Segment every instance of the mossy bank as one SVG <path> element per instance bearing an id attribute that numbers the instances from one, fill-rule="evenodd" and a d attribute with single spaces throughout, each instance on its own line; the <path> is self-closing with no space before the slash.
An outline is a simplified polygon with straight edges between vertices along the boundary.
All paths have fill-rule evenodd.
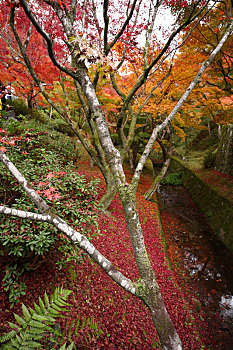
<path id="1" fill-rule="evenodd" d="M 194 202 L 205 217 L 210 226 L 211 226 L 221 241 L 233 252 L 233 203 L 232 196 L 228 195 L 220 194 L 208 181 L 204 181 L 199 173 L 194 171 L 187 166 L 183 161 L 176 157 L 172 157 L 172 160 L 169 168 L 169 172 L 172 173 L 182 172 L 182 177 L 183 183 L 186 188 L 190 194 Z M 231 179 L 225 179 L 230 182 Z"/>

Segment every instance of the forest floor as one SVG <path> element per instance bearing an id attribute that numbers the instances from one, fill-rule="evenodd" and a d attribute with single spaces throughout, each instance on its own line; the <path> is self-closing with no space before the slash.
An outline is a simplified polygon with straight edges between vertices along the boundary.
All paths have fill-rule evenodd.
<path id="1" fill-rule="evenodd" d="M 56 248 L 48 253 L 43 262 L 38 269 L 24 275 L 23 279 L 27 286 L 26 295 L 20 299 L 28 306 L 33 306 L 33 302 L 37 302 L 39 297 L 43 297 L 45 290 L 49 294 L 53 292 L 55 286 L 63 286 L 73 291 L 69 300 L 70 304 L 69 320 L 91 317 L 95 319 L 103 333 L 100 337 L 85 342 L 85 329 L 76 340 L 79 349 L 160 349 L 158 338 L 147 309 L 141 301 L 132 295 L 128 294 L 117 285 L 97 266 L 87 258 L 80 264 L 70 263 L 60 270 L 56 264 L 58 252 Z M 200 305 L 195 288 L 189 285 L 186 277 L 179 273 L 179 261 L 172 262 L 173 269 L 167 258 L 166 246 L 161 226 L 158 206 L 156 202 L 149 202 L 144 199 L 143 195 L 149 188 L 152 182 L 152 176 L 146 172 L 141 179 L 137 195 L 137 204 L 144 233 L 145 243 L 168 311 L 181 338 L 185 350 L 224 349 L 219 342 L 218 325 L 218 319 L 207 322 L 208 314 Z M 110 260 L 125 276 L 134 280 L 140 276 L 134 259 L 128 231 L 119 197 L 117 195 L 109 209 L 110 216 L 102 213 L 99 218 L 99 225 L 102 234 L 94 237 L 92 241 L 96 248 Z M 0 334 L 8 330 L 7 323 L 14 320 L 14 313 L 21 314 L 21 305 L 16 303 L 11 309 L 7 293 L 1 285 L 0 290 Z M 77 171 L 88 179 L 99 178 L 99 197 L 103 192 L 105 187 L 103 178 L 96 166 L 91 168 L 87 156 L 83 155 L 77 162 Z M 4 268 L 7 262 L 0 256 L 0 280 L 4 275 Z M 129 170 L 126 166 L 126 174 L 129 179 L 131 175 Z M 65 324 L 65 319 L 59 319 L 61 326 Z"/>

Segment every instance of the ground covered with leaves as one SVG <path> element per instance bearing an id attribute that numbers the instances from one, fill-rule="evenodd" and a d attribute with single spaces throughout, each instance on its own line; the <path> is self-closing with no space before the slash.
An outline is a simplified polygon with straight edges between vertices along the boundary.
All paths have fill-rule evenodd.
<path id="1" fill-rule="evenodd" d="M 56 286 L 62 286 L 73 291 L 69 299 L 68 324 L 80 317 L 81 323 L 89 317 L 95 319 L 101 332 L 98 337 L 94 335 L 90 326 L 80 330 L 75 340 L 77 348 L 88 349 L 159 349 L 160 347 L 157 335 L 152 323 L 148 310 L 140 300 L 124 291 L 109 278 L 103 271 L 80 252 L 80 259 L 75 261 L 69 261 L 62 265 L 55 264 L 60 258 L 59 241 L 55 241 L 53 248 L 46 251 L 40 257 L 40 263 L 36 268 L 22 274 L 19 279 L 26 285 L 25 295 L 21 295 L 20 299 L 28 308 L 38 301 L 39 296 L 43 297 L 45 290 L 50 295 Z M 149 174 L 143 174 L 137 196 L 137 204 L 144 232 L 145 241 L 167 309 L 181 338 L 184 348 L 188 350 L 211 349 L 216 349 L 218 335 L 212 334 L 203 311 L 199 312 L 192 297 L 196 290 L 187 291 L 186 281 L 182 279 L 181 275 L 172 270 L 167 258 L 164 239 L 160 222 L 158 206 L 156 202 L 145 201 L 143 195 L 150 187 L 153 177 Z M 109 209 L 110 215 L 100 213 L 98 219 L 99 230 L 92 239 L 93 244 L 126 276 L 134 280 L 138 278 L 139 274 L 133 254 L 128 231 L 119 197 L 117 195 Z M 8 321 L 14 321 L 14 313 L 22 314 L 20 303 L 15 303 L 12 308 L 9 299 L 9 294 L 1 284 L 0 293 L 0 334 L 8 330 Z M 98 185 L 98 199 L 104 191 L 104 179 L 96 167 L 91 168 L 87 157 L 79 155 L 74 164 L 71 171 L 83 175 L 89 181 L 97 178 L 101 180 Z M 0 279 L 4 278 L 5 270 L 9 257 L 3 254 L 0 258 Z M 60 198 L 53 198 L 54 191 L 50 189 L 48 193 L 42 193 L 52 204 Z M 67 319 L 59 319 L 60 328 L 65 328 Z M 75 225 L 75 219 L 71 225 L 79 229 L 80 223 Z M 126 173 L 129 180 L 131 175 L 126 166 Z M 50 179 L 54 178 L 54 173 L 50 172 Z M 72 198 L 67 197 L 65 201 L 69 202 Z"/>

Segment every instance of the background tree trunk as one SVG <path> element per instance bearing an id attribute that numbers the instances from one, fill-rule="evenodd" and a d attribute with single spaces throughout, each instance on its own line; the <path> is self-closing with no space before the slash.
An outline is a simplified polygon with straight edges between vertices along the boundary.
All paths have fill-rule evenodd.
<path id="1" fill-rule="evenodd" d="M 223 126 L 221 132 L 221 137 L 219 146 L 217 151 L 215 163 L 215 169 L 220 171 L 224 173 L 225 174 L 233 176 L 233 125 L 231 124 L 232 125 Z"/>

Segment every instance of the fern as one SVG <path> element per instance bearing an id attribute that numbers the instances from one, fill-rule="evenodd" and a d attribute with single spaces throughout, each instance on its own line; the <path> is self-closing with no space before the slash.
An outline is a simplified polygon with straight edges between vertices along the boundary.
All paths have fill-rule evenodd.
<path id="1" fill-rule="evenodd" d="M 70 343 L 72 341 L 72 337 L 74 337 L 74 334 L 77 340 L 81 333 L 84 335 L 85 344 L 83 341 L 83 345 L 85 345 L 89 343 L 94 338 L 96 339 L 100 337 L 103 333 L 103 332 L 99 327 L 97 322 L 92 318 L 83 318 L 82 323 L 79 315 L 75 325 L 75 320 L 74 320 L 70 322 L 68 321 L 63 332 L 62 337 L 63 339 L 66 336 Z"/>
<path id="2" fill-rule="evenodd" d="M 34 303 L 34 309 L 28 308 L 22 303 L 22 309 L 23 317 L 16 314 L 14 316 L 17 324 L 9 322 L 8 323 L 12 330 L 0 337 L 0 343 L 6 343 L 0 348 L 3 350 L 18 350 L 39 349 L 44 348 L 43 344 L 45 336 L 49 333 L 53 333 L 53 338 L 48 338 L 47 340 L 49 349 L 55 349 L 55 346 L 59 344 L 59 350 L 72 350 L 75 346 L 72 337 L 78 338 L 80 333 L 84 335 L 85 345 L 89 343 L 94 338 L 98 338 L 103 332 L 99 327 L 96 321 L 92 318 L 83 318 L 81 322 L 80 316 L 77 317 L 77 320 L 67 321 L 63 332 L 61 333 L 59 324 L 55 323 L 55 317 L 64 317 L 61 312 L 70 311 L 65 308 L 70 305 L 66 301 L 71 291 L 61 288 L 57 288 L 49 300 L 47 293 L 45 293 L 43 301 L 40 297 L 38 304 Z M 68 340 L 69 345 L 65 345 L 67 344 L 64 339 Z"/>
<path id="3" fill-rule="evenodd" d="M 55 317 L 63 317 L 61 312 L 68 311 L 65 307 L 70 305 L 66 301 L 71 292 L 72 291 L 61 288 L 56 288 L 55 292 L 49 299 L 46 292 L 44 296 L 44 303 L 40 297 L 39 300 L 39 304 L 34 303 L 34 309 L 30 308 L 28 309 L 23 303 L 22 306 L 23 317 L 15 314 L 14 315 L 17 324 L 9 322 L 9 326 L 13 329 L 8 333 L 0 337 L 0 342 L 3 343 L 8 342 L 1 347 L 2 350 L 15 350 L 38 349 L 42 348 L 42 341 L 44 336 L 49 332 L 53 333 L 54 329 L 53 326 L 55 322 Z M 71 343 L 66 349 L 66 344 L 64 344 L 61 349 L 71 350 L 74 347 Z"/>

